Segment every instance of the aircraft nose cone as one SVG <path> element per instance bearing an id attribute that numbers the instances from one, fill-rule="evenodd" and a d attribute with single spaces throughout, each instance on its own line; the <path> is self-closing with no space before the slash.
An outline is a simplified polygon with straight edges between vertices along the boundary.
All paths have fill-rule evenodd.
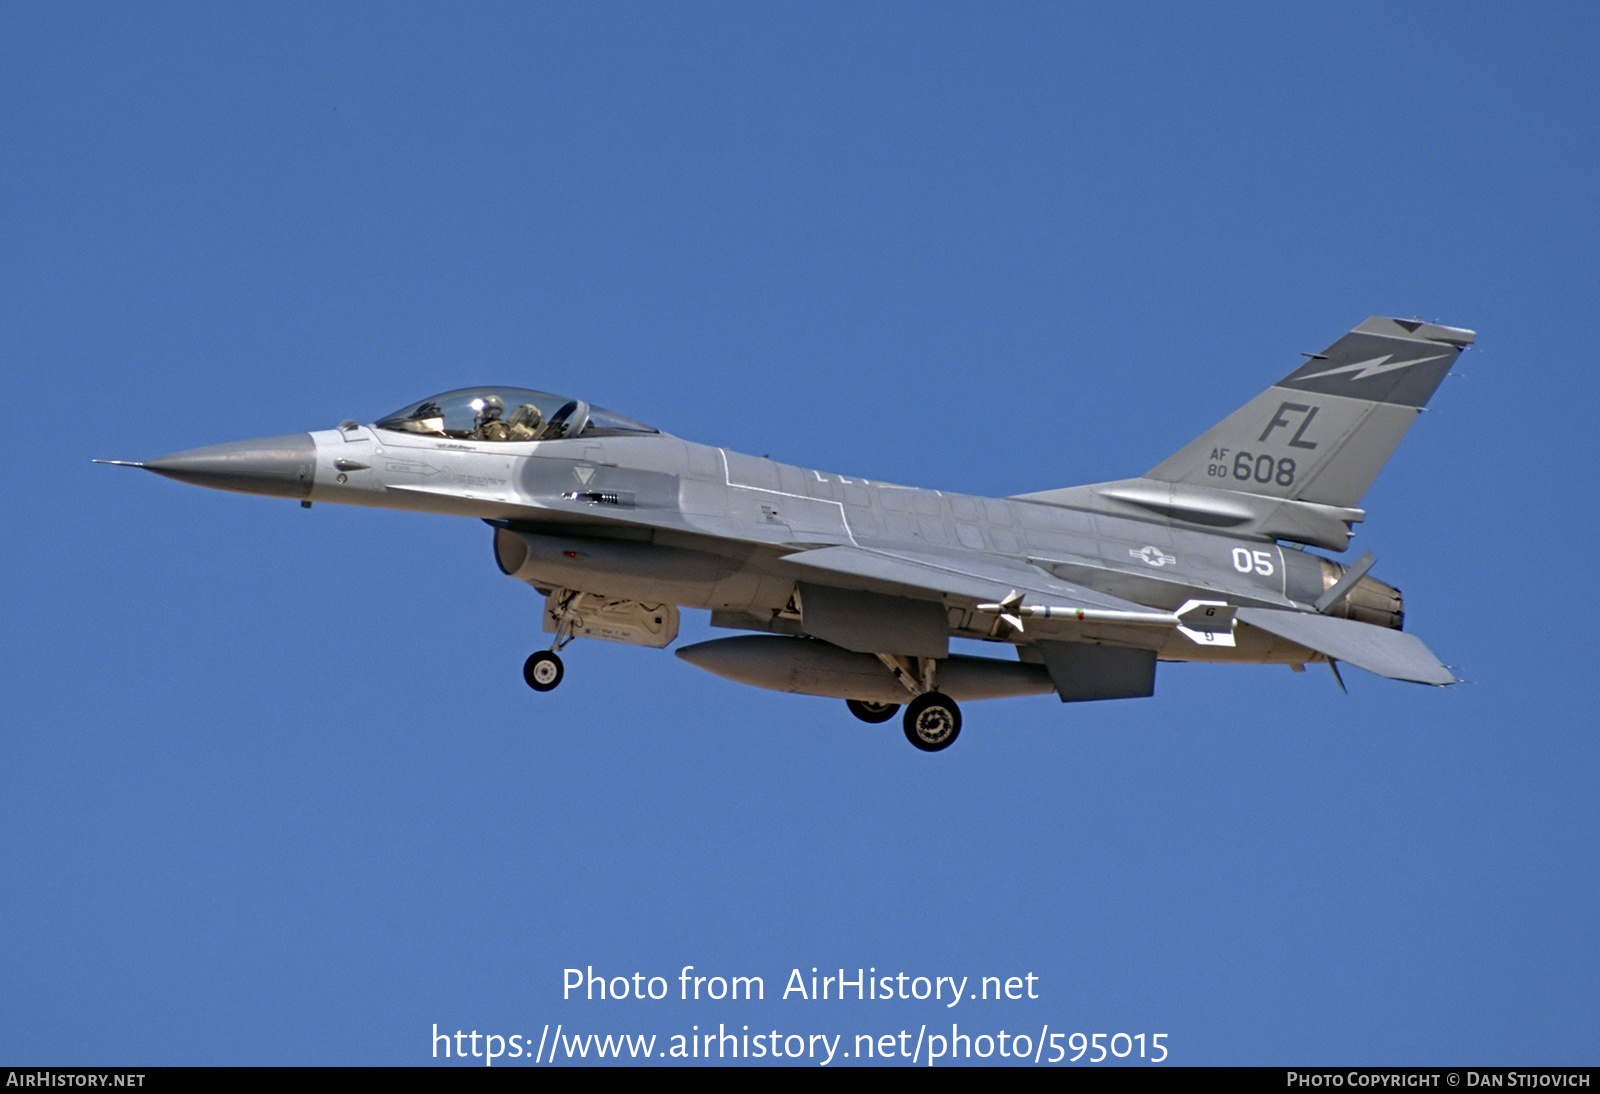
<path id="1" fill-rule="evenodd" d="M 312 488 L 316 459 L 315 441 L 308 432 L 221 444 L 180 452 L 143 462 L 140 466 L 167 477 L 197 485 L 239 492 L 303 499 L 308 497 Z"/>

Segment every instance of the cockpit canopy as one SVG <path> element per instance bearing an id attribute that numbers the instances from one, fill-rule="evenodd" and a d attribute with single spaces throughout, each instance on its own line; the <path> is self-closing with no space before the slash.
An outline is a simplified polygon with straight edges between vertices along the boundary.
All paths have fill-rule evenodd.
<path id="1" fill-rule="evenodd" d="M 658 430 L 583 401 L 523 388 L 481 387 L 451 391 L 417 402 L 377 421 L 374 428 L 433 437 L 504 442 L 544 441 L 608 435 L 656 434 Z"/>

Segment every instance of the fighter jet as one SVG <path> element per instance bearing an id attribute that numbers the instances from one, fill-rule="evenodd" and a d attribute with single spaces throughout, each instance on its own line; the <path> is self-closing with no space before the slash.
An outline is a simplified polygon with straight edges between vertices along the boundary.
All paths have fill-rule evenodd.
<path id="1" fill-rule="evenodd" d="M 333 429 L 215 445 L 125 465 L 223 490 L 477 518 L 492 526 L 493 554 L 502 573 L 541 592 L 544 642 L 523 665 L 527 686 L 544 693 L 563 681 L 561 650 L 578 637 L 664 648 L 676 640 L 683 608 L 709 611 L 711 626 L 750 633 L 680 647 L 679 658 L 720 676 L 772 690 L 840 698 L 863 722 L 887 722 L 900 710 L 909 743 L 929 753 L 949 747 L 963 727 L 959 701 L 1054 692 L 1063 703 L 1151 696 L 1159 661 L 1259 663 L 1353 665 L 1389 678 L 1443 686 L 1457 681 L 1420 640 L 1404 631 L 1400 591 L 1370 576 L 1370 551 L 1347 566 L 1307 549 L 1345 552 L 1369 487 L 1474 332 L 1413 320 L 1371 317 L 1141 477 L 993 498 L 901 486 L 797 467 L 685 440 L 576 398 L 513 387 L 469 388 L 431 396 L 366 425 L 348 419 Z M 952 636 L 1010 646 L 1009 657 L 952 654 Z"/>

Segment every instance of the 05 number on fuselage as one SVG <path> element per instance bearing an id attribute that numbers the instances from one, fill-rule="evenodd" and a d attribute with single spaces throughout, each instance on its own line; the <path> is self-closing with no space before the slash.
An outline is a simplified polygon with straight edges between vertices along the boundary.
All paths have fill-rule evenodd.
<path id="1" fill-rule="evenodd" d="M 1270 551 L 1259 549 L 1253 550 L 1242 547 L 1232 549 L 1232 560 L 1234 568 L 1239 572 L 1245 574 L 1255 573 L 1264 576 L 1271 576 L 1275 571 Z"/>

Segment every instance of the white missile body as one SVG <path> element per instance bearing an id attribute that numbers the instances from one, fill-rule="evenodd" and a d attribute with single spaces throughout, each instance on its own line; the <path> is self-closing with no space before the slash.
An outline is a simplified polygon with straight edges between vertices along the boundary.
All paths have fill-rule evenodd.
<path id="1" fill-rule="evenodd" d="M 997 615 L 1020 633 L 1024 631 L 1023 618 L 1067 620 L 1079 622 L 1099 622 L 1174 628 L 1194 642 L 1231 647 L 1235 645 L 1233 630 L 1236 608 L 1221 601 L 1188 600 L 1174 612 L 1143 612 L 1079 608 L 1055 605 L 1023 605 L 1022 595 L 1014 590 L 1001 603 L 979 603 L 975 607 L 978 612 Z"/>

